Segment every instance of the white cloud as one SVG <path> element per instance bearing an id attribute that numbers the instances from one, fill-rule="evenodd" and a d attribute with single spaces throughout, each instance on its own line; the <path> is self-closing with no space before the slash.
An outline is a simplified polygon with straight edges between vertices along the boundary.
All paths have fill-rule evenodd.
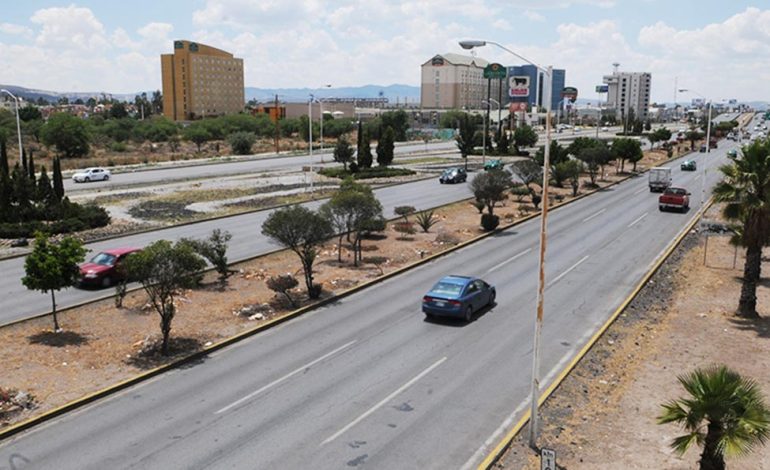
<path id="1" fill-rule="evenodd" d="M 541 14 L 531 10 L 526 10 L 523 12 L 523 16 L 528 19 L 528 20 L 537 22 L 541 22 L 545 21 L 545 17 Z"/>
<path id="2" fill-rule="evenodd" d="M 0 33 L 3 33 L 11 35 L 21 35 L 28 36 L 32 34 L 32 30 L 25 26 L 9 23 L 0 23 Z"/>
<path id="3" fill-rule="evenodd" d="M 88 8 L 82 8 L 73 5 L 63 8 L 51 8 L 39 10 L 32 16 L 31 21 L 43 28 L 37 36 L 36 42 L 40 47 L 53 47 L 66 50 L 78 50 L 82 52 L 95 52 L 103 50 L 109 47 L 109 42 L 106 37 L 103 26 Z"/>

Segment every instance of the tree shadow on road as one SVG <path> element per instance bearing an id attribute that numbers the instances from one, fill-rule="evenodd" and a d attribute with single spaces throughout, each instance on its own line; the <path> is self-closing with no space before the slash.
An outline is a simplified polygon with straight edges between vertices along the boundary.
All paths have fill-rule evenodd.
<path id="1" fill-rule="evenodd" d="M 45 331 L 32 335 L 28 337 L 30 344 L 40 344 L 55 347 L 79 346 L 89 342 L 87 337 L 76 332 L 68 331 L 55 332 L 49 331 Z"/>

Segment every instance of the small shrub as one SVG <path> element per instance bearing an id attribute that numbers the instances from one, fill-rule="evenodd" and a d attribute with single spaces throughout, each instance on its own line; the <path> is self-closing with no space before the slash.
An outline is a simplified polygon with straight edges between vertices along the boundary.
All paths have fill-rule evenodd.
<path id="1" fill-rule="evenodd" d="M 511 195 L 513 195 L 518 203 L 522 203 L 526 196 L 530 195 L 530 190 L 524 185 L 514 185 L 510 190 Z"/>
<path id="2" fill-rule="evenodd" d="M 377 167 L 369 168 L 359 168 L 357 172 L 353 173 L 349 169 L 347 170 L 341 167 L 335 167 L 333 168 L 322 168 L 317 172 L 324 176 L 342 179 L 346 177 L 351 176 L 357 179 L 383 178 L 392 177 L 412 175 L 417 174 L 413 171 L 408 169 L 402 168 Z"/>
<path id="3" fill-rule="evenodd" d="M 416 208 L 412 206 L 398 206 L 394 208 L 394 214 L 403 217 L 405 222 L 408 222 L 408 216 L 416 212 Z"/>
<path id="4" fill-rule="evenodd" d="M 421 228 L 424 233 L 428 233 L 431 227 L 439 222 L 439 219 L 434 216 L 434 211 L 432 210 L 419 212 L 415 217 L 416 222 Z"/>
<path id="5" fill-rule="evenodd" d="M 398 239 L 402 240 L 406 239 L 407 236 L 416 234 L 416 230 L 414 227 L 413 223 L 400 221 L 393 224 L 394 229 L 401 234 Z"/>
<path id="6" fill-rule="evenodd" d="M 486 231 L 491 231 L 497 228 L 499 224 L 499 217 L 496 215 L 482 214 L 481 221 L 482 228 Z"/>
<path id="7" fill-rule="evenodd" d="M 352 161 L 348 166 L 348 171 L 353 174 L 357 173 L 359 171 L 359 167 L 357 163 L 354 161 Z"/>
<path id="8" fill-rule="evenodd" d="M 379 271 L 380 275 L 385 275 L 383 270 L 382 265 L 385 264 L 389 261 L 389 258 L 382 256 L 374 256 L 372 257 L 368 257 L 363 260 L 366 263 L 374 265 Z"/>
<path id="9" fill-rule="evenodd" d="M 477 200 L 474 200 L 471 204 L 476 208 L 479 214 L 482 214 L 485 208 L 485 204 L 481 201 Z"/>
<path id="10" fill-rule="evenodd" d="M 283 275 L 271 276 L 266 282 L 268 288 L 273 291 L 284 295 L 294 309 L 297 306 L 294 300 L 289 293 L 290 290 L 298 286 L 299 282 L 292 274 L 285 274 Z"/>
<path id="11" fill-rule="evenodd" d="M 109 147 L 111 151 L 121 153 L 126 151 L 127 150 L 127 146 L 122 142 L 114 142 L 109 145 Z"/>
<path id="12" fill-rule="evenodd" d="M 439 244 L 447 244 L 456 245 L 460 243 L 460 238 L 450 232 L 444 230 L 440 230 L 435 238 L 435 242 Z"/>

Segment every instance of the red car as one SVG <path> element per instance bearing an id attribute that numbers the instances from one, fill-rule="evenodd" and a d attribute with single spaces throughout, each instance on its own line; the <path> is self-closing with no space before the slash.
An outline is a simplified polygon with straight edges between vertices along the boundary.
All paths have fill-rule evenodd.
<path id="1" fill-rule="evenodd" d="M 115 282 L 123 279 L 123 275 L 118 268 L 122 260 L 131 254 L 141 250 L 138 248 L 130 247 L 107 250 L 100 252 L 89 261 L 80 266 L 80 285 L 83 286 L 87 285 L 109 287 Z"/>

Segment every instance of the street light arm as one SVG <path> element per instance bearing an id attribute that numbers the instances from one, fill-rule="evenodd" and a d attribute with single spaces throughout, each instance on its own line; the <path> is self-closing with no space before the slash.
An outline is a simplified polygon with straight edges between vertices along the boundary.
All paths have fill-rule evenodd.
<path id="1" fill-rule="evenodd" d="M 469 50 L 478 47 L 482 47 L 488 44 L 494 45 L 502 49 L 520 59 L 534 66 L 544 73 L 550 73 L 547 68 L 542 66 L 535 62 L 530 60 L 515 52 L 509 49 L 501 44 L 494 41 L 478 40 L 465 40 L 458 43 L 463 48 Z"/>

